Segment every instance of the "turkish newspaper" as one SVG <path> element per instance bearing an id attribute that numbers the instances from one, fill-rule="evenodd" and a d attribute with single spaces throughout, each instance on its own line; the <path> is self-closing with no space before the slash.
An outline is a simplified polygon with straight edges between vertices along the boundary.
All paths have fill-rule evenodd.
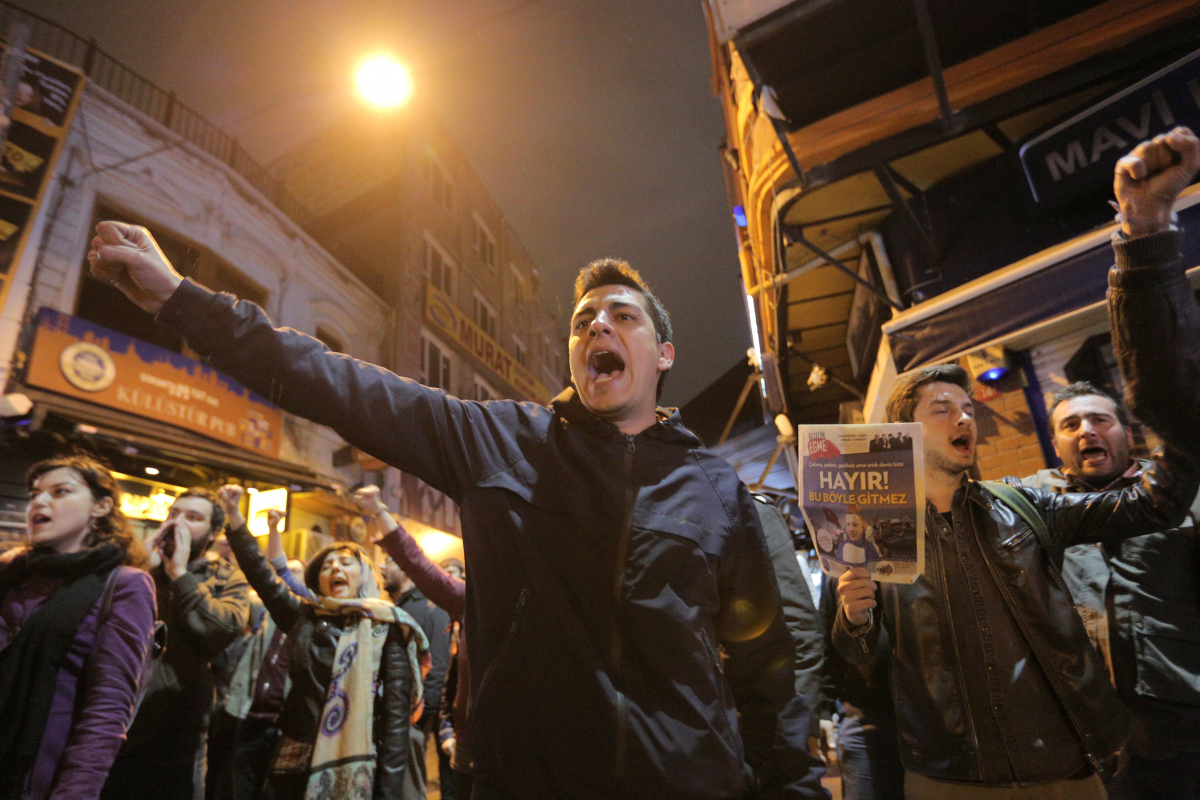
<path id="1" fill-rule="evenodd" d="M 922 574 L 924 566 L 925 495 L 923 447 L 919 422 L 864 425 L 799 425 L 800 503 L 824 573 L 836 578 L 853 566 L 866 567 L 876 581 L 911 583 Z"/>

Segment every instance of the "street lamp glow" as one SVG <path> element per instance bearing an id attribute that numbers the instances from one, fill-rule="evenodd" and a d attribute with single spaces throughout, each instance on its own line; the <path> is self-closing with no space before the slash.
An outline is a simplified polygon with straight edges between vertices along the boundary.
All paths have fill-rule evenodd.
<path id="1" fill-rule="evenodd" d="M 411 77 L 406 68 L 388 55 L 377 55 L 367 59 L 359 66 L 356 77 L 356 82 L 359 93 L 368 103 L 383 108 L 392 108 L 404 104 L 410 97 L 413 89 Z"/>

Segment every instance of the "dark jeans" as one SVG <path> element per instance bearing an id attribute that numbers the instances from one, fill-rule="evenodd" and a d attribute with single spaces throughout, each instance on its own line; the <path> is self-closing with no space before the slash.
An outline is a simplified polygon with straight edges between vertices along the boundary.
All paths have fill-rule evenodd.
<path id="1" fill-rule="evenodd" d="M 232 796 L 229 789 L 230 761 L 234 749 L 236 732 L 239 720 L 221 709 L 213 713 L 209 728 L 207 760 L 206 787 L 205 795 L 207 800 L 227 800 Z"/>
<path id="2" fill-rule="evenodd" d="M 847 715 L 840 723 L 838 733 L 838 763 L 841 773 L 844 800 L 904 800 L 904 774 L 898 751 L 895 731 L 868 724 L 864 725 L 859 717 Z"/>
<path id="3" fill-rule="evenodd" d="M 115 761 L 100 796 L 102 800 L 204 800 L 204 786 L 206 745 L 202 744 L 198 749 L 178 750 L 122 750 Z"/>
<path id="4" fill-rule="evenodd" d="M 279 730 L 271 720 L 248 719 L 240 721 L 235 737 L 226 786 L 229 791 L 228 800 L 268 800 L 274 795 L 266 784 L 266 778 L 272 762 L 279 736 Z"/>
<path id="5" fill-rule="evenodd" d="M 1200 753 L 1182 753 L 1171 758 L 1160 760 L 1145 759 L 1129 752 L 1120 772 L 1107 787 L 1109 800 L 1200 800 Z"/>

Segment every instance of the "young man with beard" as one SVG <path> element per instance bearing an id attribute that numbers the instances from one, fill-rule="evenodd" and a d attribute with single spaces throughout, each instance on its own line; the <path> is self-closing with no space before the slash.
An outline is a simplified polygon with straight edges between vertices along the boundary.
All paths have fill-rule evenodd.
<path id="1" fill-rule="evenodd" d="M 1123 217 L 1121 233 L 1113 240 L 1118 262 L 1110 275 L 1109 308 L 1118 360 L 1129 386 L 1131 401 L 1157 419 L 1175 416 L 1160 431 L 1167 449 L 1138 480 L 1104 493 L 1061 493 L 1029 488 L 992 489 L 968 478 L 975 461 L 976 429 L 968 374 L 956 365 L 929 366 L 901 380 L 888 401 L 889 420 L 922 422 L 926 460 L 926 573 L 912 585 L 887 584 L 881 592 L 863 568 L 854 568 L 839 579 L 840 611 L 834 621 L 833 640 L 846 659 L 866 664 L 875 655 L 881 626 L 889 635 L 906 798 L 933 798 L 1105 798 L 1101 777 L 1128 732 L 1127 717 L 1057 571 L 1064 547 L 1088 541 L 1113 546 L 1128 538 L 1172 528 L 1184 520 L 1200 480 L 1194 459 L 1200 451 L 1200 434 L 1193 430 L 1200 404 L 1200 316 L 1170 232 L 1171 205 L 1200 165 L 1200 142 L 1185 128 L 1138 146 L 1118 164 L 1115 186 Z"/>
<path id="2" fill-rule="evenodd" d="M 1195 526 L 1199 508 L 1195 505 L 1181 528 L 1136 536 L 1110 545 L 1086 544 L 1066 549 L 1062 575 L 1092 638 L 1109 660 L 1117 691 L 1133 716 L 1133 733 L 1124 752 L 1125 763 L 1108 790 L 1111 800 L 1152 800 L 1200 796 L 1200 569 L 1200 531 Z M 1051 435 L 1062 466 L 1022 479 L 1025 485 L 1059 493 L 1115 490 L 1134 485 L 1152 467 L 1150 460 L 1130 458 L 1132 438 L 1128 415 L 1115 399 L 1089 383 L 1079 381 L 1057 392 L 1050 410 Z"/>
<path id="3" fill-rule="evenodd" d="M 317 339 L 275 327 L 257 305 L 210 292 L 176 273 L 144 228 L 104 221 L 88 255 L 93 270 L 178 333 L 209 362 L 291 412 L 333 428 L 347 441 L 442 491 L 460 506 L 470 586 L 465 612 L 471 683 L 470 749 L 474 800 L 505 798 L 739 798 L 753 785 L 768 797 L 825 797 L 817 760 L 807 751 L 808 713 L 794 691 L 792 644 L 781 613 L 778 588 L 752 498 L 729 464 L 707 451 L 672 410 L 656 408 L 657 393 L 675 355 L 668 315 L 637 273 L 620 260 L 595 261 L 580 273 L 570 325 L 569 358 L 573 385 L 546 407 L 510 401 L 466 402 L 325 348 Z"/>
<path id="4" fill-rule="evenodd" d="M 198 488 L 188 490 L 177 498 L 152 541 L 151 572 L 156 584 L 159 617 L 167 626 L 167 644 L 162 657 L 155 662 L 146 693 L 101 795 L 106 800 L 199 800 L 205 796 L 206 736 L 215 696 L 215 679 L 209 664 L 245 631 L 249 616 L 249 585 L 239 568 L 208 550 L 224 526 L 225 515 L 213 492 Z"/>

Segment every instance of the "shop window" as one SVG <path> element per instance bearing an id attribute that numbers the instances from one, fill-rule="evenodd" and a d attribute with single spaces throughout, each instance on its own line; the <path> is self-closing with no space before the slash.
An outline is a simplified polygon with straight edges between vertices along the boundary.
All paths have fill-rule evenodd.
<path id="1" fill-rule="evenodd" d="M 423 335 L 422 340 L 420 369 L 421 367 L 421 381 L 424 385 L 449 392 L 451 387 L 452 371 L 451 361 L 448 353 L 444 346 L 430 337 Z"/>
<path id="2" fill-rule="evenodd" d="M 428 280 L 438 289 L 450 297 L 454 297 L 454 288 L 455 268 L 453 262 L 448 258 L 443 250 L 431 241 L 427 239 L 425 243 L 425 274 Z"/>
<path id="3" fill-rule="evenodd" d="M 475 220 L 475 249 L 483 263 L 490 269 L 494 271 L 496 267 L 496 240 L 484 223 L 476 215 Z"/>
<path id="4" fill-rule="evenodd" d="M 338 353 L 346 353 L 347 351 L 344 341 L 327 327 L 318 325 L 314 336 L 323 343 L 332 351 Z"/>
<path id="5" fill-rule="evenodd" d="M 175 352 L 183 353 L 185 349 L 182 337 L 166 327 L 155 323 L 153 317 L 137 307 L 112 285 L 91 275 L 84 253 L 81 281 L 74 311 L 76 316 Z M 226 291 L 264 306 L 269 298 L 268 293 L 233 267 L 206 250 L 159 226 L 148 224 L 148 228 L 168 259 L 179 273 L 196 281 L 215 291 Z M 127 212 L 98 204 L 93 215 L 93 226 L 101 220 L 118 219 L 138 220 Z"/>
<path id="6" fill-rule="evenodd" d="M 490 337 L 496 338 L 497 316 L 493 309 L 480 295 L 474 294 L 474 318 L 477 325 Z"/>

